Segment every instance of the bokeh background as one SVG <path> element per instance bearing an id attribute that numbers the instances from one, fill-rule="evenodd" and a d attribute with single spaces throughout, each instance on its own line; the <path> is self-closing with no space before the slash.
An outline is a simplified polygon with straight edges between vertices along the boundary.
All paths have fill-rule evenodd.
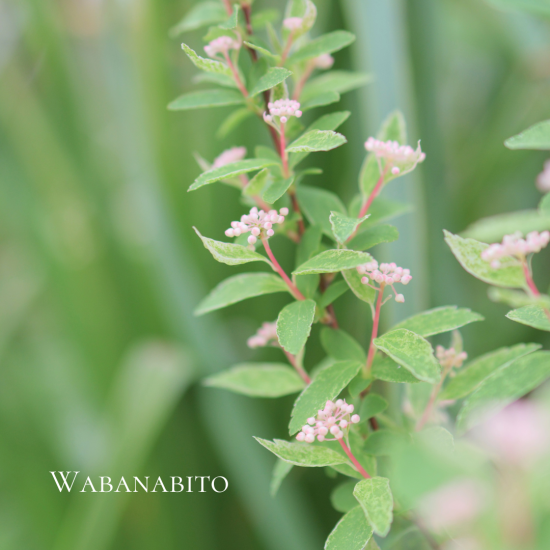
<path id="1" fill-rule="evenodd" d="M 196 86 L 191 81 L 196 71 L 168 32 L 195 3 L 188 0 L 0 0 L 0 549 L 12 550 L 197 549 L 318 549 L 340 515 L 329 506 L 328 495 L 336 482 L 321 471 L 293 471 L 274 500 L 269 495 L 269 477 L 275 459 L 252 440 L 252 436 L 283 437 L 293 399 L 258 402 L 200 386 L 201 377 L 247 358 L 278 359 L 275 349 L 253 354 L 244 343 L 262 321 L 273 320 L 284 303 L 280 294 L 259 298 L 197 320 L 192 308 L 219 281 L 239 270 L 214 262 L 193 233 L 193 225 L 212 238 L 222 239 L 224 229 L 243 212 L 234 190 L 217 184 L 188 195 L 186 189 L 199 172 L 193 150 L 210 160 L 230 145 L 246 145 L 251 152 L 259 140 L 269 144 L 266 131 L 253 119 L 223 141 L 214 135 L 229 109 L 176 113 L 166 111 L 167 102 Z M 484 314 L 487 321 L 463 329 L 466 348 L 471 357 L 500 346 L 549 338 L 505 319 L 506 307 L 488 301 L 485 286 L 462 271 L 442 241 L 442 228 L 458 232 L 480 217 L 535 206 L 539 198 L 533 182 L 545 159 L 544 153 L 506 150 L 502 140 L 550 115 L 550 37 L 548 24 L 530 15 L 504 11 L 482 0 L 319 0 L 316 34 L 342 27 L 359 36 L 354 46 L 336 54 L 336 67 L 368 71 L 376 78 L 367 88 L 345 95 L 338 107 L 354 113 L 341 129 L 350 143 L 312 160 L 325 174 L 307 182 L 335 191 L 348 202 L 356 192 L 364 141 L 392 109 L 401 107 L 409 121 L 409 142 L 420 139 L 428 159 L 413 175 L 387 189 L 390 196 L 413 203 L 415 209 L 398 220 L 401 240 L 374 252 L 411 268 L 415 277 L 404 306 L 385 311 L 385 325 L 424 308 L 456 303 Z M 59 494 L 49 471 L 78 470 L 82 475 L 227 476 L 231 486 L 225 494 Z M 346 295 L 335 304 L 342 326 L 366 344 L 370 325 L 368 309 Z M 273 243 L 283 265 L 290 267 L 294 252 L 290 242 Z M 540 284 L 548 284 L 549 258 L 538 258 L 535 270 Z M 314 332 L 307 359 L 308 366 L 321 359 Z M 195 49 L 202 47 L 200 30 L 184 38 Z M 283 7 L 282 1 L 256 0 L 256 7 Z"/>

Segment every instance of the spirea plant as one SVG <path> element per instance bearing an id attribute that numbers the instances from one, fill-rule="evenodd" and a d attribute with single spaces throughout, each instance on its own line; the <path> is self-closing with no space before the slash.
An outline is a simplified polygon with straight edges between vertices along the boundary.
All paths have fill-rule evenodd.
<path id="1" fill-rule="evenodd" d="M 257 146 L 252 155 L 240 145 L 222 152 L 211 163 L 196 155 L 203 171 L 189 187 L 190 192 L 212 184 L 229 184 L 239 193 L 244 212 L 239 220 L 228 220 L 225 234 L 208 237 L 194 229 L 215 260 L 232 266 L 263 261 L 267 271 L 239 274 L 222 282 L 197 306 L 197 316 L 261 295 L 281 292 L 281 309 L 276 320 L 268 318 L 248 340 L 249 348 L 275 347 L 281 351 L 280 363 L 243 363 L 208 378 L 205 384 L 253 397 L 270 398 L 298 394 L 290 415 L 288 440 L 255 439 L 278 458 L 273 473 L 272 496 L 294 466 L 325 468 L 328 475 L 342 480 L 330 497 L 335 508 L 344 514 L 326 540 L 326 550 L 355 550 L 383 548 L 515 548 L 514 544 L 531 544 L 535 532 L 509 534 L 511 523 L 494 501 L 499 480 L 489 480 L 490 465 L 497 463 L 505 472 L 543 455 L 545 411 L 531 403 L 516 401 L 535 389 L 550 375 L 550 353 L 531 343 L 505 347 L 473 359 L 469 358 L 458 329 L 484 318 L 468 309 L 447 305 L 416 314 L 381 334 L 380 320 L 389 299 L 401 304 L 414 288 L 416 275 L 398 261 L 381 262 L 369 252 L 376 245 L 397 240 L 398 230 L 385 222 L 403 212 L 402 205 L 380 196 L 385 186 L 429 160 L 419 144 L 408 146 L 404 119 L 400 111 L 389 114 L 376 136 L 365 136 L 365 160 L 360 172 L 358 195 L 346 206 L 336 194 L 311 185 L 320 170 L 300 167 L 307 155 L 325 153 L 346 143 L 346 138 L 336 131 L 351 113 L 341 110 L 315 118 L 315 108 L 338 103 L 341 94 L 367 84 L 367 75 L 335 69 L 332 54 L 353 43 L 354 35 L 342 30 L 314 37 L 316 6 L 309 0 L 290 0 L 283 18 L 275 10 L 254 11 L 251 2 L 200 2 L 173 31 L 173 35 L 208 26 L 202 53 L 182 43 L 183 52 L 201 72 L 197 80 L 209 87 L 180 96 L 168 106 L 172 111 L 229 106 L 236 108 L 219 128 L 219 136 L 227 136 L 247 118 L 256 118 L 257 131 L 269 134 L 273 147 Z M 482 220 L 460 235 L 444 234 L 455 257 L 468 272 L 490 285 L 490 297 L 515 307 L 507 316 L 512 320 L 550 332 L 550 299 L 534 285 L 532 258 L 550 243 L 550 204 L 546 195 L 538 210 Z M 372 329 L 367 350 L 340 327 L 334 301 L 350 290 L 372 313 Z M 320 325 L 325 360 L 312 370 L 303 366 L 309 337 L 314 324 Z M 271 240 L 287 238 L 296 245 L 296 266 L 288 274 L 272 252 Z M 550 126 L 546 123 L 508 141 L 512 149 L 543 141 L 550 150 Z M 516 421 L 511 433 L 502 428 L 513 411 L 509 406 L 519 408 L 527 427 Z M 550 169 L 548 162 L 536 183 L 542 192 L 550 191 Z M 432 337 L 447 333 L 448 346 L 433 346 Z M 472 449 L 477 431 L 486 456 Z M 493 524 L 506 522 L 495 537 Z"/>

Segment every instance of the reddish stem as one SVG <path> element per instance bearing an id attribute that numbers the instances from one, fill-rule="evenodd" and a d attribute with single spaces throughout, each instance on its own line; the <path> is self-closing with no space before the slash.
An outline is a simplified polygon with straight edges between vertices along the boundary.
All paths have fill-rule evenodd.
<path id="1" fill-rule="evenodd" d="M 302 76 L 298 82 L 295 89 L 293 96 L 293 100 L 298 100 L 302 92 L 303 88 L 307 82 L 313 71 L 315 67 L 314 62 L 310 62 L 307 66 Z"/>
<path id="2" fill-rule="evenodd" d="M 227 52 L 222 53 L 233 75 L 234 80 L 242 94 L 246 99 L 248 96 L 248 92 L 246 88 L 241 80 L 237 70 L 230 58 Z"/>
<path id="3" fill-rule="evenodd" d="M 424 426 L 429 419 L 432 413 L 438 395 L 441 389 L 443 383 L 451 368 L 452 367 L 447 367 L 443 372 L 440 380 L 436 386 L 433 389 L 428 402 L 424 411 L 421 417 L 417 423 L 415 427 L 415 431 L 420 431 Z"/>
<path id="4" fill-rule="evenodd" d="M 230 0 L 222 0 L 228 15 L 232 15 L 232 6 Z"/>
<path id="5" fill-rule="evenodd" d="M 281 123 L 280 137 L 279 146 L 280 147 L 279 151 L 282 161 L 283 170 L 283 174 L 284 178 L 288 178 L 289 176 L 288 155 L 286 151 L 285 123 Z"/>
<path id="6" fill-rule="evenodd" d="M 373 326 L 369 350 L 367 360 L 365 367 L 365 375 L 370 376 L 372 365 L 376 351 L 374 340 L 377 338 L 379 325 L 380 313 L 385 283 L 381 283 L 379 288 L 375 312 L 373 319 Z"/>
<path id="7" fill-rule="evenodd" d="M 348 457 L 352 462 L 361 475 L 366 479 L 371 477 L 361 465 L 355 457 L 342 438 L 338 440 L 344 451 Z"/>
<path id="8" fill-rule="evenodd" d="M 274 256 L 266 237 L 262 237 L 262 242 L 268 256 L 276 270 L 285 282 L 289 288 L 291 292 L 297 300 L 305 300 L 305 298 L 302 294 L 290 279 L 278 262 Z"/>
<path id="9" fill-rule="evenodd" d="M 330 324 L 334 329 L 338 329 L 339 327 L 336 316 L 334 308 L 332 304 L 331 304 L 326 307 L 326 309 L 330 316 Z M 330 285 L 330 283 L 327 279 L 326 274 L 321 274 L 320 279 L 319 287 L 322 294 L 324 294 Z"/>
<path id="10" fill-rule="evenodd" d="M 280 66 L 284 65 L 285 62 L 293 42 L 293 33 L 291 32 L 289 36 L 283 52 L 281 56 L 281 59 Z"/>
<path id="11" fill-rule="evenodd" d="M 388 163 L 383 171 L 374 188 L 369 196 L 367 200 L 362 207 L 358 217 L 360 218 L 366 215 L 372 203 L 376 197 L 379 193 L 383 185 L 384 181 L 389 165 Z"/>
<path id="12" fill-rule="evenodd" d="M 288 352 L 282 348 L 284 352 L 292 366 L 293 366 L 304 381 L 306 384 L 310 384 L 311 380 L 307 373 L 306 372 L 302 367 L 297 364 L 295 356 Z"/>
<path id="13" fill-rule="evenodd" d="M 527 285 L 534 297 L 539 297 L 540 293 L 533 280 L 531 274 L 530 270 L 525 259 L 522 259 L 522 266 Z M 550 320 L 550 312 L 547 308 L 543 308 L 543 310 L 549 320 Z"/>
<path id="14" fill-rule="evenodd" d="M 299 236 L 301 237 L 305 231 L 305 227 L 299 204 L 297 200 L 295 192 L 289 190 L 289 194 L 291 201 L 293 209 L 299 216 L 298 223 L 298 228 Z"/>

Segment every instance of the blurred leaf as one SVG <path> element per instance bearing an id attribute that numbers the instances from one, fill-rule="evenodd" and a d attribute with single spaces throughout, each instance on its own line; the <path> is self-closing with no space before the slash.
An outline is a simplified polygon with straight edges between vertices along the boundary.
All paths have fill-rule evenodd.
<path id="1" fill-rule="evenodd" d="M 346 282 L 352 291 L 359 299 L 373 305 L 376 294 L 375 290 L 371 287 L 362 283 L 361 281 L 362 277 L 354 267 L 353 269 L 343 270 L 342 274 Z"/>
<path id="2" fill-rule="evenodd" d="M 197 74 L 193 76 L 192 81 L 194 83 L 202 83 L 204 82 L 211 83 L 225 87 L 236 89 L 237 87 L 235 82 L 232 77 L 225 74 L 216 73 L 208 72 L 203 72 Z M 245 109 L 252 114 L 254 114 L 249 109 Z"/>
<path id="3" fill-rule="evenodd" d="M 389 357 L 383 356 L 376 354 L 372 367 L 371 375 L 376 379 L 377 379 L 389 382 L 400 383 L 418 383 L 420 380 L 416 378 L 406 369 L 401 367 Z"/>
<path id="4" fill-rule="evenodd" d="M 266 10 L 261 10 L 254 13 L 251 18 L 252 27 L 257 30 L 263 28 L 267 23 L 277 21 L 281 15 L 277 9 L 264 9 Z"/>
<path id="5" fill-rule="evenodd" d="M 353 360 L 365 363 L 367 358 L 365 352 L 358 342 L 346 332 L 341 329 L 334 329 L 326 327 L 321 330 L 321 342 L 326 353 L 335 359 L 340 361 L 347 360 Z"/>
<path id="6" fill-rule="evenodd" d="M 484 320 L 484 317 L 474 312 L 467 308 L 457 308 L 457 306 L 442 306 L 419 314 L 404 320 L 396 325 L 392 330 L 402 328 L 409 330 L 423 337 L 427 337 L 433 335 L 451 331 L 473 322 Z"/>
<path id="7" fill-rule="evenodd" d="M 173 101 L 168 106 L 168 110 L 186 110 L 213 107 L 243 104 L 244 99 L 241 93 L 237 91 L 228 89 L 213 89 L 211 90 L 206 90 L 184 94 Z"/>
<path id="8" fill-rule="evenodd" d="M 361 264 L 371 261 L 372 257 L 367 253 L 343 249 L 331 249 L 320 253 L 309 260 L 297 268 L 293 273 L 294 275 L 320 273 L 333 273 L 344 270 L 354 268 Z"/>
<path id="9" fill-rule="evenodd" d="M 344 463 L 346 459 L 334 451 L 325 447 L 317 446 L 309 444 L 291 443 L 287 441 L 275 439 L 273 442 L 256 437 L 254 437 L 258 442 L 278 457 L 283 460 L 294 465 L 305 467 L 321 467 Z"/>
<path id="10" fill-rule="evenodd" d="M 361 507 L 357 507 L 346 513 L 338 523 L 330 534 L 325 544 L 325 550 L 366 550 L 367 543 L 371 540 L 372 534 L 372 530 L 367 521 L 364 513 Z"/>
<path id="11" fill-rule="evenodd" d="M 247 119 L 252 117 L 254 114 L 251 110 L 245 107 L 234 111 L 230 114 L 220 126 L 216 134 L 217 139 L 222 139 L 226 137 L 234 130 L 243 122 Z"/>
<path id="12" fill-rule="evenodd" d="M 374 343 L 377 348 L 387 354 L 395 361 L 403 367 L 410 371 L 419 380 L 431 383 L 436 383 L 440 380 L 441 370 L 439 363 L 434 356 L 432 347 L 428 341 L 415 333 L 405 329 L 395 329 L 375 339 Z"/>
<path id="13" fill-rule="evenodd" d="M 495 414 L 508 405 L 530 392 L 544 382 L 550 375 L 550 351 L 537 351 L 513 362 L 509 365 L 497 371 L 483 381 L 471 395 L 467 398 L 462 407 L 457 418 L 457 431 L 463 433 L 485 419 Z"/>
<path id="14" fill-rule="evenodd" d="M 313 300 L 296 301 L 286 306 L 280 311 L 277 321 L 277 335 L 281 346 L 289 353 L 296 355 L 302 350 L 309 336 L 314 317 L 316 304 Z"/>
<path id="15" fill-rule="evenodd" d="M 297 196 L 300 207 L 312 225 L 317 225 L 323 229 L 323 231 L 327 236 L 332 237 L 332 229 L 329 218 L 332 211 L 336 211 L 346 214 L 346 209 L 338 196 L 331 192 L 325 190 L 301 185 L 297 189 Z"/>
<path id="16" fill-rule="evenodd" d="M 521 288 L 525 287 L 525 279 L 521 267 L 517 266 L 504 267 L 497 269 L 492 268 L 489 263 L 481 258 L 481 252 L 489 246 L 473 239 L 464 239 L 445 230 L 444 229 L 445 239 L 455 256 L 464 269 L 475 277 L 490 284 L 501 287 Z"/>
<path id="17" fill-rule="evenodd" d="M 550 214 L 550 193 L 547 193 L 540 201 L 538 207 L 539 212 L 546 214 Z"/>
<path id="18" fill-rule="evenodd" d="M 362 421 L 373 417 L 379 414 L 388 408 L 388 402 L 381 396 L 375 393 L 369 392 L 362 401 L 359 413 Z"/>
<path id="19" fill-rule="evenodd" d="M 365 443 L 364 450 L 368 453 L 377 456 L 389 456 L 395 453 L 407 441 L 408 437 L 406 437 L 402 434 L 386 429 L 380 429 L 370 434 Z"/>
<path id="20" fill-rule="evenodd" d="M 340 50 L 345 47 L 354 42 L 355 36 L 350 32 L 338 30 L 328 33 L 308 42 L 287 58 L 286 64 L 292 65 L 302 61 L 317 57 L 325 53 L 331 53 Z"/>
<path id="21" fill-rule="evenodd" d="M 217 261 L 229 265 L 236 265 L 256 261 L 262 261 L 268 263 L 271 267 L 271 262 L 264 256 L 243 246 L 237 244 L 220 242 L 206 237 L 203 237 L 198 230 L 194 228 L 195 231 L 202 241 L 205 247 Z"/>
<path id="22" fill-rule="evenodd" d="M 550 120 L 546 120 L 538 123 L 530 127 L 524 131 L 506 140 L 505 145 L 510 149 L 527 149 L 550 150 Z M 516 7 L 528 9 L 538 9 L 543 13 L 550 16 L 550 3 L 538 0 L 490 0 L 501 5 L 506 5 L 510 7 Z"/>
<path id="23" fill-rule="evenodd" d="M 280 277 L 273 274 L 263 273 L 244 273 L 228 278 L 216 286 L 207 297 L 202 300 L 195 310 L 195 315 L 199 315 L 225 307 L 249 298 L 271 293 L 288 291 L 288 287 Z"/>
<path id="24" fill-rule="evenodd" d="M 502 214 L 482 219 L 477 221 L 468 227 L 461 235 L 466 238 L 470 238 L 489 243 L 500 242 L 504 235 L 510 234 L 519 231 L 525 235 L 533 230 L 539 232 L 550 229 L 550 212 L 547 213 L 535 210 L 525 210 L 510 213 Z"/>
<path id="25" fill-rule="evenodd" d="M 213 59 L 202 58 L 196 54 L 196 52 L 184 43 L 180 44 L 184 51 L 195 66 L 201 70 L 211 73 L 220 74 L 231 77 L 232 75 L 231 71 L 227 65 Z"/>
<path id="26" fill-rule="evenodd" d="M 272 497 L 275 497 L 279 489 L 282 482 L 293 468 L 293 465 L 279 458 L 278 458 L 275 464 L 273 471 L 270 487 L 270 493 Z"/>
<path id="27" fill-rule="evenodd" d="M 388 225 L 377 225 L 375 226 L 369 227 L 357 234 L 348 244 L 348 248 L 362 251 L 367 250 L 379 244 L 396 241 L 399 237 L 399 232 L 394 226 Z"/>
<path id="28" fill-rule="evenodd" d="M 229 163 L 220 167 L 214 168 L 202 173 L 189 188 L 188 191 L 193 191 L 205 185 L 210 184 L 223 179 L 258 170 L 277 164 L 274 160 L 258 158 L 254 159 L 247 159 Z"/>
<path id="29" fill-rule="evenodd" d="M 323 309 L 331 304 L 346 292 L 350 289 L 345 281 L 337 281 L 336 283 L 332 283 L 328 288 L 321 296 L 317 301 L 319 308 Z"/>
<path id="30" fill-rule="evenodd" d="M 546 295 L 533 296 L 523 291 L 520 291 L 495 287 L 490 287 L 488 290 L 488 296 L 492 301 L 504 303 L 514 308 L 519 308 L 525 306 L 531 306 L 550 307 L 550 297 Z"/>
<path id="31" fill-rule="evenodd" d="M 389 532 L 393 518 L 393 497 L 390 488 L 388 479 L 381 477 L 373 477 L 361 481 L 356 485 L 353 494 L 361 506 L 368 521 L 377 535 L 385 537 Z"/>
<path id="32" fill-rule="evenodd" d="M 292 394 L 301 391 L 305 384 L 295 370 L 284 364 L 260 363 L 247 363 L 238 365 L 209 377 L 203 381 L 205 385 L 225 389 L 252 397 L 274 398 Z"/>
<path id="33" fill-rule="evenodd" d="M 521 308 L 510 311 L 506 316 L 510 319 L 516 322 L 533 327 L 540 330 L 550 331 L 550 320 L 542 307 L 536 306 L 526 306 Z"/>
<path id="34" fill-rule="evenodd" d="M 282 82 L 291 75 L 294 73 L 282 67 L 271 67 L 266 74 L 263 75 L 256 83 L 254 87 L 249 93 L 249 97 L 253 97 L 262 92 L 270 89 Z"/>
<path id="35" fill-rule="evenodd" d="M 235 29 L 238 25 L 240 8 L 239 4 L 233 4 L 232 8 L 232 12 L 228 19 L 219 25 L 220 28 L 225 29 Z"/>
<path id="36" fill-rule="evenodd" d="M 227 13 L 221 3 L 217 2 L 202 2 L 195 5 L 181 21 L 169 31 L 170 37 L 174 38 L 183 33 L 223 21 L 227 17 Z"/>
<path id="37" fill-rule="evenodd" d="M 288 190 L 291 187 L 295 180 L 295 175 L 285 179 L 284 178 L 272 179 L 265 188 L 262 196 L 263 200 L 269 204 L 272 204 L 282 197 Z"/>
<path id="38" fill-rule="evenodd" d="M 321 130 L 312 130 L 297 139 L 286 148 L 287 152 L 307 152 L 328 151 L 340 146 L 347 142 L 346 138 L 341 134 L 329 130 L 325 131 Z"/>
<path id="39" fill-rule="evenodd" d="M 312 95 L 309 99 L 305 100 L 301 103 L 301 110 L 305 112 L 306 111 L 317 107 L 329 105 L 340 101 L 340 96 L 337 92 L 331 91 L 326 92 L 322 92 L 315 95 Z"/>
<path id="40" fill-rule="evenodd" d="M 298 245 L 296 255 L 296 264 L 299 265 L 306 262 L 313 255 L 318 251 L 321 243 L 322 233 L 321 228 L 316 225 L 311 225 L 305 231 L 299 244 Z"/>
<path id="41" fill-rule="evenodd" d="M 369 210 L 370 217 L 365 223 L 363 227 L 367 226 L 371 226 L 378 223 L 392 219 L 410 211 L 412 208 L 410 204 L 402 203 L 382 197 L 377 197 L 373 202 Z"/>
<path id="42" fill-rule="evenodd" d="M 271 181 L 272 177 L 273 177 L 267 167 L 259 172 L 250 180 L 248 184 L 243 190 L 243 195 L 250 197 L 261 195 L 267 183 Z"/>
<path id="43" fill-rule="evenodd" d="M 362 366 L 362 363 L 357 361 L 343 361 L 337 362 L 321 371 L 307 387 L 303 391 L 295 402 L 291 415 L 291 420 L 289 426 L 290 436 L 299 431 L 306 422 L 309 417 L 315 416 L 319 410 L 324 408 L 328 400 L 334 400 L 356 375 Z"/>
<path id="44" fill-rule="evenodd" d="M 316 96 L 321 93 L 334 92 L 341 94 L 356 89 L 365 85 L 372 80 L 371 75 L 365 73 L 346 71 L 330 71 L 308 81 L 304 88 L 300 98 L 300 102 L 306 102 L 311 98 Z"/>
<path id="45" fill-rule="evenodd" d="M 357 483 L 356 481 L 346 481 L 335 488 L 332 492 L 330 498 L 332 506 L 339 512 L 345 513 L 357 507 L 357 501 L 353 495 L 353 491 Z"/>
<path id="46" fill-rule="evenodd" d="M 466 396 L 477 388 L 481 382 L 498 370 L 506 367 L 519 358 L 534 352 L 540 348 L 540 344 L 519 344 L 515 346 L 502 348 L 483 355 L 475 359 L 458 372 L 456 376 L 450 380 L 439 396 L 439 400 L 444 400 L 459 399 Z"/>
<path id="47" fill-rule="evenodd" d="M 349 238 L 356 231 L 358 226 L 369 217 L 369 213 L 361 218 L 351 218 L 335 211 L 330 214 L 329 219 L 332 227 L 332 231 L 335 238 L 339 243 L 344 244 Z"/>
<path id="48" fill-rule="evenodd" d="M 272 53 L 267 49 L 252 42 L 248 41 L 244 41 L 243 43 L 248 47 L 252 49 L 257 51 L 263 55 L 278 62 L 280 61 L 280 56 L 276 55 Z"/>

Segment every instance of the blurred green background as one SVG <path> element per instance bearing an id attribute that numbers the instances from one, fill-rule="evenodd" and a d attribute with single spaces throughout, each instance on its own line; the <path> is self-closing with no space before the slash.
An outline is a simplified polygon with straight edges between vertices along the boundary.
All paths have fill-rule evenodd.
<path id="1" fill-rule="evenodd" d="M 198 379 L 244 358 L 279 358 L 275 349 L 253 354 L 244 343 L 262 321 L 273 321 L 282 305 L 281 295 L 263 297 L 202 318 L 193 318 L 193 308 L 212 286 L 238 269 L 215 263 L 194 234 L 192 226 L 216 240 L 243 209 L 234 190 L 217 184 L 188 195 L 186 189 L 200 171 L 192 157 L 193 150 L 210 160 L 230 145 L 246 145 L 251 152 L 260 139 L 269 144 L 266 131 L 253 119 L 223 141 L 213 136 L 230 109 L 169 114 L 166 103 L 193 86 L 194 69 L 168 31 L 195 3 L 188 0 L 0 0 L 0 550 L 188 549 L 319 549 L 338 518 L 327 499 L 334 482 L 321 471 L 293 471 L 274 500 L 269 495 L 269 479 L 274 460 L 250 436 L 284 437 L 292 399 L 258 402 L 200 386 Z M 442 228 L 458 232 L 480 217 L 535 206 L 539 196 L 533 184 L 546 155 L 504 149 L 503 139 L 550 115 L 550 36 L 547 24 L 527 15 L 504 12 L 480 0 L 320 0 L 316 34 L 341 27 L 358 34 L 357 43 L 336 55 L 336 67 L 373 72 L 374 84 L 345 96 L 338 107 L 354 113 L 341 129 L 350 143 L 313 161 L 325 174 L 306 183 L 332 189 L 349 202 L 357 190 L 357 174 L 364 155 L 363 142 L 393 108 L 403 108 L 409 122 L 409 142 L 421 139 L 428 160 L 413 175 L 388 190 L 388 195 L 414 203 L 414 211 L 398 220 L 401 240 L 374 252 L 411 268 L 414 278 L 404 306 L 385 311 L 385 324 L 428 307 L 455 303 L 481 312 L 488 320 L 462 331 L 471 357 L 499 346 L 548 338 L 504 318 L 506 307 L 489 302 L 485 285 L 463 272 L 443 243 Z M 227 476 L 230 490 L 222 494 L 59 494 L 49 471 L 80 470 L 82 475 Z M 370 325 L 368 309 L 347 295 L 335 304 L 342 326 L 366 344 Z M 273 247 L 288 268 L 294 255 L 291 243 L 279 241 Z M 539 283 L 548 284 L 548 254 L 534 266 Z M 322 358 L 313 335 L 306 362 L 310 366 Z M 200 30 L 184 37 L 195 49 L 202 46 Z M 257 0 L 255 6 L 283 8 L 283 2 Z"/>

